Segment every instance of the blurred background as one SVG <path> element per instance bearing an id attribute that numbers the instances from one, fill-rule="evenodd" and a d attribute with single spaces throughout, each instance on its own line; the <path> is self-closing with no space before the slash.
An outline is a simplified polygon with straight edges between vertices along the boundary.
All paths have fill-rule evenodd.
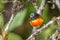
<path id="1" fill-rule="evenodd" d="M 39 7 L 42 1 L 43 0 L 37 0 L 37 3 L 36 0 L 29 0 L 31 1 L 25 0 L 17 0 L 16 4 L 17 3 L 16 5 L 17 7 L 16 6 L 14 12 L 13 12 L 14 16 L 14 18 L 10 25 L 8 32 L 8 36 L 10 40 L 26 40 L 30 35 L 32 31 L 32 27 L 29 22 L 30 14 L 34 12 L 36 12 L 36 8 L 35 10 L 33 3 L 32 5 L 32 2 L 36 2 L 36 5 Z M 12 11 L 14 10 L 12 10 L 13 6 L 13 1 L 15 0 L 0 0 L 0 29 L 4 29 L 10 18 L 12 14 L 11 11 Z M 58 6 L 57 6 L 54 2 L 55 7 L 56 8 L 52 9 L 51 8 L 53 4 L 53 3 L 49 3 L 47 2 L 44 8 L 44 9 L 41 14 L 42 14 L 41 17 L 42 17 L 44 21 L 42 25 L 46 24 L 48 22 L 54 17 L 60 16 L 60 14 Z M 36 36 L 36 40 L 49 40 L 51 39 L 49 37 L 55 32 L 57 28 L 57 24 L 56 23 L 52 23 L 54 24 L 49 25 L 49 27 L 45 29 L 40 33 Z M 52 0 L 48 0 L 46 1 L 51 1 L 52 2 Z M 48 38 L 49 39 L 47 39 L 47 38 Z"/>

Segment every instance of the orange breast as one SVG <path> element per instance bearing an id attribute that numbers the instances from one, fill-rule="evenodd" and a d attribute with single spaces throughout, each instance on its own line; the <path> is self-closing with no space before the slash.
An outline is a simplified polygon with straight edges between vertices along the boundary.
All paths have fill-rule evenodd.
<path id="1" fill-rule="evenodd" d="M 30 20 L 30 24 L 34 27 L 37 27 L 42 25 L 43 21 L 43 19 L 42 18 L 38 18 L 34 20 Z"/>

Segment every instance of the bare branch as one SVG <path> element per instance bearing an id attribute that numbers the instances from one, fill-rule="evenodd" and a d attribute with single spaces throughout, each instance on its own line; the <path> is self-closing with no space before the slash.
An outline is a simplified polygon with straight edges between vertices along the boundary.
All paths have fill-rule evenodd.
<path id="1" fill-rule="evenodd" d="M 38 7 L 37 9 L 36 2 L 33 2 L 33 4 L 37 11 L 37 13 L 41 15 L 41 13 L 45 5 L 46 0 L 42 0 L 42 2 L 38 10 Z M 37 31 L 34 29 L 34 26 L 33 29 L 34 30 L 32 34 L 31 35 L 27 40 L 35 40 L 35 34 L 39 31 L 38 29 L 37 32 L 34 32 Z M 37 1 L 38 0 L 36 0 L 36 1 Z M 44 27 L 43 26 L 43 28 L 44 28 Z M 32 36 L 33 36 L 33 37 L 32 38 Z"/>
<path id="2" fill-rule="evenodd" d="M 42 0 L 41 4 L 38 10 L 37 9 L 37 13 L 41 15 L 42 11 L 44 8 L 46 1 L 47 0 Z"/>
<path id="3" fill-rule="evenodd" d="M 37 0 L 31 0 L 33 1 L 32 4 L 33 4 L 35 9 L 38 10 L 38 6 L 36 4 Z"/>
<path id="4" fill-rule="evenodd" d="M 58 19 L 59 21 L 60 17 L 58 17 L 55 19 L 50 21 L 46 24 L 40 28 L 35 31 L 34 33 L 29 36 L 27 40 L 29 40 L 33 38 L 35 35 L 36 37 L 36 34 L 40 32 L 41 33 L 43 29 L 47 28 L 48 26 L 49 25 L 56 21 Z"/>
<path id="5" fill-rule="evenodd" d="M 34 27 L 33 27 L 32 31 L 32 35 L 36 30 L 38 28 Z M 34 37 L 29 40 L 35 40 L 35 35 Z"/>
<path id="6" fill-rule="evenodd" d="M 13 13 L 9 21 L 10 22 L 8 22 L 6 27 L 2 32 L 3 40 L 6 36 L 8 32 L 9 28 L 9 27 L 13 19 L 14 16 Z"/>
<path id="7" fill-rule="evenodd" d="M 7 25 L 4 31 L 8 31 L 9 27 L 9 26 L 11 23 L 13 19 L 14 15 L 13 13 L 8 23 L 7 24 Z"/>

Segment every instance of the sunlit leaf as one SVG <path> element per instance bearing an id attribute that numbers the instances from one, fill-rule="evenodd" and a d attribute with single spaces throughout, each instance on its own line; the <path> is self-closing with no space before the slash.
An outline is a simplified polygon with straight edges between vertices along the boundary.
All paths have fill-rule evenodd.
<path id="1" fill-rule="evenodd" d="M 24 19 L 24 25 L 23 23 L 22 27 L 20 27 L 16 28 L 16 32 L 14 29 L 15 32 L 19 34 L 22 35 L 23 38 L 25 39 L 30 35 L 32 27 L 31 26 L 29 23 L 30 14 L 33 12 L 37 11 L 36 10 L 33 5 L 32 2 L 30 2 L 26 5 L 27 11 L 27 13 Z M 19 33 L 18 32 L 19 30 Z"/>
<path id="2" fill-rule="evenodd" d="M 49 40 L 51 35 L 56 31 L 57 27 L 57 25 L 55 23 L 50 25 L 40 33 L 39 34 L 36 38 L 36 40 L 47 40 L 48 39 Z"/>
<path id="3" fill-rule="evenodd" d="M 50 19 L 51 18 L 49 14 L 51 14 L 49 12 L 49 8 L 48 4 L 46 4 L 43 11 L 42 15 L 43 21 L 44 19 L 44 23 L 47 23 Z"/>
<path id="4" fill-rule="evenodd" d="M 38 7 L 39 7 L 42 1 L 43 0 L 37 0 L 37 3 L 36 3 Z"/>
<path id="5" fill-rule="evenodd" d="M 23 40 L 21 37 L 14 33 L 9 33 L 8 36 L 9 39 L 12 40 Z"/>
<path id="6" fill-rule="evenodd" d="M 22 25 L 24 21 L 25 15 L 26 17 L 27 9 L 25 9 L 23 10 L 19 12 L 18 11 L 12 22 L 10 26 L 9 31 L 10 31 L 16 28 L 17 27 Z"/>

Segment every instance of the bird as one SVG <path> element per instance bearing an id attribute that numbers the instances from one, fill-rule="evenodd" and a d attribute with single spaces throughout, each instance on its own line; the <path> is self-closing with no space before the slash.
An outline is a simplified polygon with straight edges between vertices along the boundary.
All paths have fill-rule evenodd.
<path id="1" fill-rule="evenodd" d="M 31 13 L 30 16 L 30 22 L 31 26 L 36 27 L 41 26 L 43 22 L 43 20 L 41 16 L 41 15 L 36 12 L 35 13 Z"/>

